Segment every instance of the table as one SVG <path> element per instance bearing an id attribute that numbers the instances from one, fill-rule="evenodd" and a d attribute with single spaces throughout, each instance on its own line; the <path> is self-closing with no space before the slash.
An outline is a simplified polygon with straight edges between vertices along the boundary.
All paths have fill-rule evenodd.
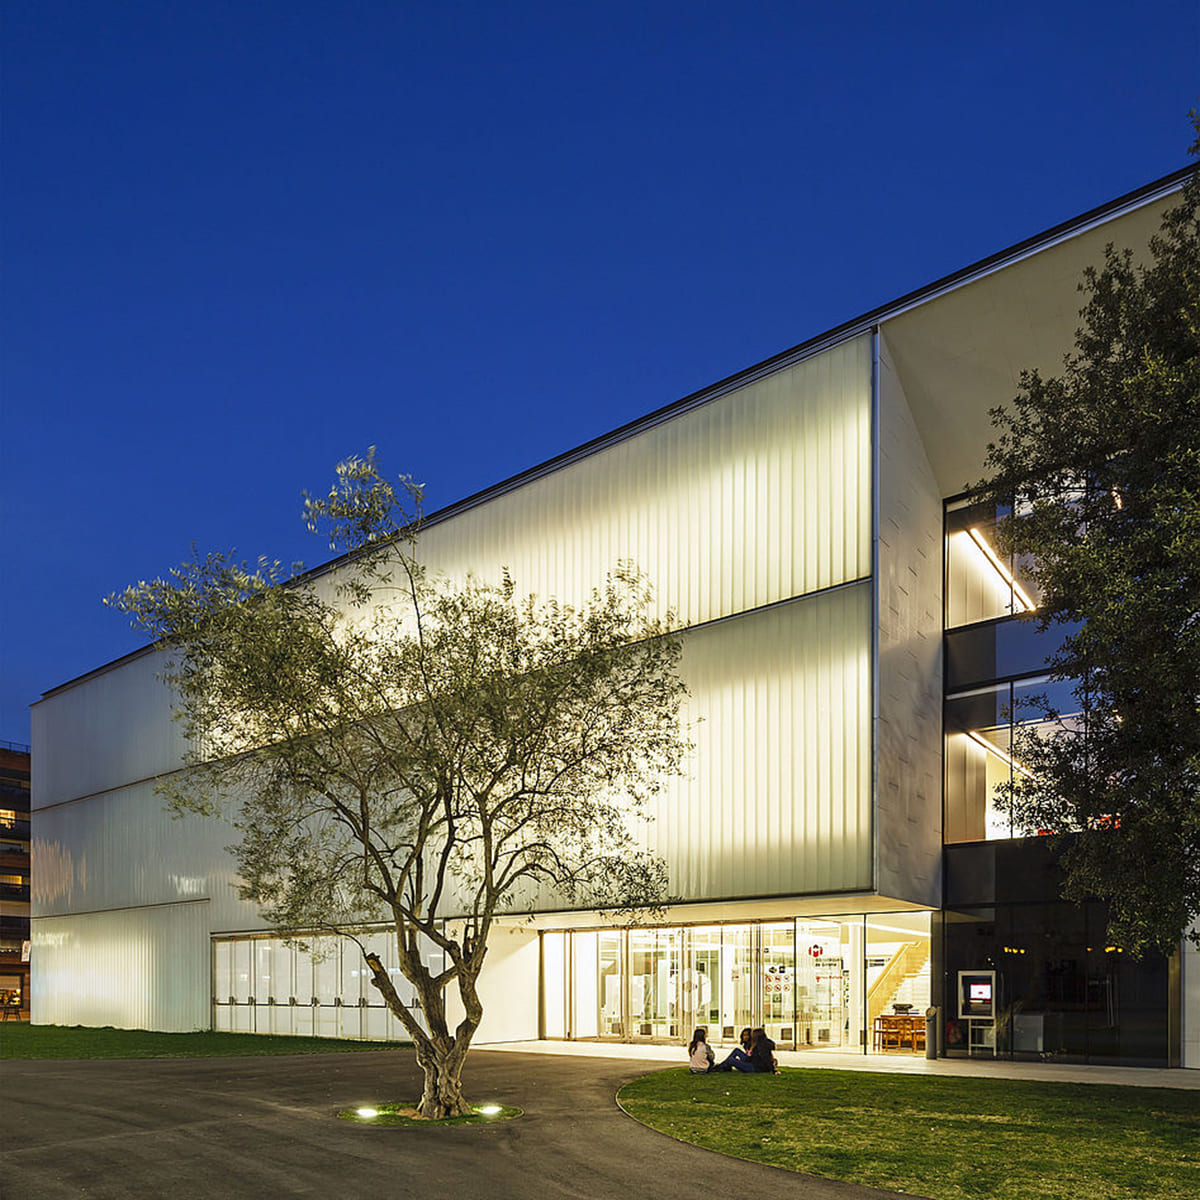
<path id="1" fill-rule="evenodd" d="M 877 1050 L 900 1049 L 921 1050 L 925 1049 L 925 1019 L 924 1015 L 904 1014 L 889 1014 L 876 1017 L 873 1032 L 873 1048 Z"/>

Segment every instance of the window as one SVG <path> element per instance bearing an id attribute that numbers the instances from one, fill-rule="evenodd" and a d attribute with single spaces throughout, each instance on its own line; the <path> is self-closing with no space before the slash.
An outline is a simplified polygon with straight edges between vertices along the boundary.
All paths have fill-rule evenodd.
<path id="1" fill-rule="evenodd" d="M 1028 560 L 1004 554 L 999 547 L 997 524 L 1007 513 L 994 507 L 960 501 L 947 506 L 945 522 L 946 589 L 945 626 L 951 628 L 1031 612 L 1037 607 L 1038 594 L 1030 573 Z"/>

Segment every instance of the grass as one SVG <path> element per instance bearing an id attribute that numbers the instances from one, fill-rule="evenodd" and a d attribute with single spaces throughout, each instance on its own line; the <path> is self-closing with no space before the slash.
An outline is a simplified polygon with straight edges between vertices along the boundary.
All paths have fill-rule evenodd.
<path id="1" fill-rule="evenodd" d="M 282 1055 L 387 1050 L 396 1048 L 404 1043 L 215 1032 L 167 1033 L 122 1029 L 31 1025 L 26 1022 L 0 1022 L 0 1059 L 118 1059 Z"/>
<path id="2" fill-rule="evenodd" d="M 620 1090 L 618 1101 L 630 1115 L 663 1133 L 719 1152 L 791 1170 L 944 1200 L 1127 1200 L 1169 1200 L 1200 1195 L 1200 1091 L 947 1077 L 918 1077 L 824 1070 L 786 1070 L 778 1076 L 723 1074 L 694 1076 L 679 1068 L 642 1077 Z"/>
<path id="3" fill-rule="evenodd" d="M 483 1113 L 482 1108 L 493 1106 L 473 1106 L 475 1110 L 469 1115 L 432 1121 L 418 1116 L 413 1104 L 388 1103 L 375 1105 L 371 1108 L 351 1108 L 340 1110 L 337 1114 L 338 1118 L 369 1126 L 422 1126 L 427 1128 L 456 1125 L 483 1124 L 512 1119 L 522 1115 L 522 1109 L 508 1106 L 494 1106 L 498 1111 Z"/>

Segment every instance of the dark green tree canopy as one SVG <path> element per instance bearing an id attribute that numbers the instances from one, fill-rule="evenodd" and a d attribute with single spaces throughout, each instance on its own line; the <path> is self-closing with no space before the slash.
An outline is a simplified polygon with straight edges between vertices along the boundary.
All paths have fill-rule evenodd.
<path id="1" fill-rule="evenodd" d="M 980 496 L 1010 510 L 999 531 L 1006 548 L 1034 559 L 1031 570 L 1042 595 L 1029 620 L 1078 623 L 1049 663 L 1053 679 L 1074 681 L 1082 717 L 1067 721 L 1047 706 L 1039 715 L 1059 724 L 1053 736 L 1039 737 L 1018 727 L 1018 752 L 1033 774 L 1016 779 L 1003 797 L 1019 826 L 1063 834 L 1069 898 L 1100 897 L 1110 905 L 1110 938 L 1133 953 L 1155 948 L 1168 953 L 1200 914 L 1200 180 L 1193 174 L 1141 263 L 1129 251 L 1108 246 L 1103 264 L 1087 271 L 1080 289 L 1087 295 L 1074 349 L 1056 378 L 1027 371 L 1013 405 L 992 412 L 999 437 L 990 447 Z"/>

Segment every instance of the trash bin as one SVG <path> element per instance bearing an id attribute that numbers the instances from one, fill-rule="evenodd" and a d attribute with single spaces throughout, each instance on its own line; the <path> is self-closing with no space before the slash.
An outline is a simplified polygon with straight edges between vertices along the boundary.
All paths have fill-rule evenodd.
<path id="1" fill-rule="evenodd" d="M 936 1006 L 929 1006 L 925 1012 L 925 1058 L 930 1059 L 936 1059 L 938 1055 L 939 1014 L 941 1010 Z"/>

